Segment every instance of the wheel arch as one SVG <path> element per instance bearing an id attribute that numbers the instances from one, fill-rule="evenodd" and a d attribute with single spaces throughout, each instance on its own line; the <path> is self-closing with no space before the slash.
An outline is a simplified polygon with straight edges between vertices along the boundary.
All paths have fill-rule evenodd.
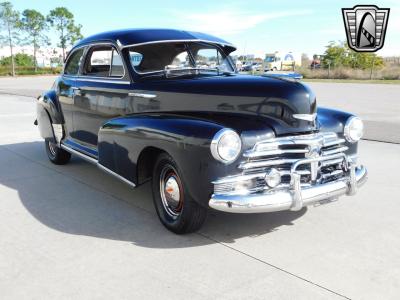
<path id="1" fill-rule="evenodd" d="M 138 185 L 142 184 L 149 180 L 152 176 L 152 173 L 158 156 L 163 153 L 170 155 L 168 152 L 160 148 L 152 146 L 148 146 L 141 151 L 138 157 L 136 171 L 136 176 Z"/>

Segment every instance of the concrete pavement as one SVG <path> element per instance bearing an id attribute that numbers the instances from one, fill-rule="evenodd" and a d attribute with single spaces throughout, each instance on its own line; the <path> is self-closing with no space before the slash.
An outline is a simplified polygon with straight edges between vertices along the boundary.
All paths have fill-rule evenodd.
<path id="1" fill-rule="evenodd" d="M 204 227 L 199 233 L 178 237 L 164 229 L 157 219 L 152 203 L 149 184 L 132 189 L 79 158 L 74 158 L 67 166 L 56 166 L 48 162 L 37 128 L 33 125 L 35 105 L 31 97 L 0 95 L 0 292 L 3 299 L 64 299 L 79 298 L 122 299 L 151 298 L 202 299 L 206 298 L 225 299 L 342 299 L 397 299 L 400 292 L 400 218 L 399 192 L 400 145 L 367 141 L 361 141 L 361 161 L 367 165 L 370 174 L 368 182 L 355 197 L 345 197 L 337 202 L 300 211 L 254 215 L 234 215 L 215 212 L 210 213 Z M 0 91 L 6 85 L 0 79 Z"/>
<path id="2" fill-rule="evenodd" d="M 373 140 L 400 143 L 400 84 L 369 84 L 347 83 L 324 83 L 313 82 L 307 84 L 311 86 L 317 96 L 318 105 L 351 112 L 361 117 L 365 124 L 365 134 L 364 138 Z"/>

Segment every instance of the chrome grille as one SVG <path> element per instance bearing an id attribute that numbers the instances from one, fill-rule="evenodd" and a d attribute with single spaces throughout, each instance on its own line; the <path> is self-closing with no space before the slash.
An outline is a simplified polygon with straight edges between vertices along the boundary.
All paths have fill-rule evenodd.
<path id="1" fill-rule="evenodd" d="M 311 184 L 319 182 L 325 182 L 336 179 L 344 175 L 343 168 L 343 158 L 337 158 L 337 154 L 345 152 L 348 148 L 345 144 L 345 139 L 338 137 L 336 133 L 331 132 L 325 133 L 320 133 L 293 136 L 279 137 L 259 142 L 251 149 L 243 153 L 244 160 L 240 163 L 238 167 L 241 173 L 237 175 L 225 177 L 214 182 L 214 193 L 219 194 L 223 193 L 256 192 L 268 189 L 264 179 L 266 171 L 271 168 L 275 168 L 280 172 L 282 180 L 280 185 L 275 188 L 280 188 L 289 184 L 291 179 L 291 168 L 293 164 L 302 159 L 325 156 L 328 160 L 302 165 L 297 168 L 297 172 L 300 176 L 301 183 L 306 184 Z M 336 157 L 329 160 L 328 156 Z"/>

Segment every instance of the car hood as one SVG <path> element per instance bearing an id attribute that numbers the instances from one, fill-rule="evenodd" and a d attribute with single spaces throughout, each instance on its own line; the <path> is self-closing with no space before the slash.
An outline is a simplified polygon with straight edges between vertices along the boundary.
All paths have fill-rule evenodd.
<path id="1" fill-rule="evenodd" d="M 157 94 L 154 99 L 138 99 L 134 102 L 141 105 L 134 110 L 141 112 L 158 111 L 202 116 L 230 126 L 238 130 L 244 126 L 242 118 L 252 116 L 256 120 L 271 127 L 277 135 L 281 135 L 295 132 L 316 131 L 316 123 L 293 118 L 294 114 L 316 114 L 316 97 L 309 87 L 299 82 L 274 77 L 238 75 L 227 75 L 225 76 L 216 76 L 189 78 L 156 80 L 147 80 L 135 84 L 135 88 L 144 92 Z M 240 115 L 240 124 L 235 124 L 229 116 L 233 113 Z M 248 123 L 252 123 L 249 119 Z"/>

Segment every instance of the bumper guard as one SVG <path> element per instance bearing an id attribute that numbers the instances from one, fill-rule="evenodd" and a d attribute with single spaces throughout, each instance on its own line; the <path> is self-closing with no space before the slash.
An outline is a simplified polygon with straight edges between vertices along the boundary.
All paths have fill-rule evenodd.
<path id="1" fill-rule="evenodd" d="M 365 183 L 367 179 L 367 169 L 363 166 L 356 167 L 353 162 L 349 161 L 345 153 L 324 157 L 308 158 L 299 160 L 292 165 L 290 187 L 271 190 L 267 190 L 262 193 L 256 193 L 243 195 L 239 194 L 213 194 L 209 202 L 210 207 L 217 210 L 234 213 L 259 213 L 289 210 L 300 210 L 302 207 L 318 203 L 322 200 L 339 198 L 338 197 L 344 195 L 354 195 L 359 187 Z M 346 176 L 331 182 L 323 183 L 313 183 L 305 185 L 300 182 L 301 175 L 295 171 L 300 165 L 309 164 L 313 162 L 341 158 L 341 156 L 346 164 L 347 168 Z"/>

